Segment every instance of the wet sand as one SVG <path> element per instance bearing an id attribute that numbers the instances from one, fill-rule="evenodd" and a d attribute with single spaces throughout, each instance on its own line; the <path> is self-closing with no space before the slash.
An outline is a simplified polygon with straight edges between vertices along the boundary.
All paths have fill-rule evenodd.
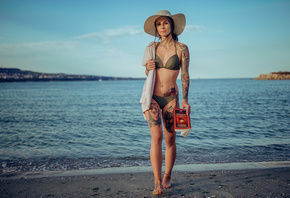
<path id="1" fill-rule="evenodd" d="M 284 162 L 241 163 L 215 164 L 206 164 L 184 165 L 175 166 L 172 176 L 172 188 L 164 190 L 162 196 L 153 196 L 152 192 L 154 185 L 154 178 L 150 167 L 140 167 L 118 168 L 95 170 L 85 170 L 54 172 L 30 172 L 20 174 L 12 173 L 3 173 L 0 177 L 0 197 L 30 197 L 28 198 L 39 197 L 136 197 L 215 197 L 290 197 L 290 161 Z"/>

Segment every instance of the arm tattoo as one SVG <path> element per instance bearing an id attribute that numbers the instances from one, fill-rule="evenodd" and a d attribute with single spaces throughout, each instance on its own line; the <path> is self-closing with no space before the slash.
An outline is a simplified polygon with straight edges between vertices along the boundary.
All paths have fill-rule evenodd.
<path id="1" fill-rule="evenodd" d="M 183 44 L 180 45 L 182 52 L 182 58 L 181 73 L 182 89 L 183 95 L 183 99 L 188 99 L 189 83 L 189 51 L 187 46 Z"/>

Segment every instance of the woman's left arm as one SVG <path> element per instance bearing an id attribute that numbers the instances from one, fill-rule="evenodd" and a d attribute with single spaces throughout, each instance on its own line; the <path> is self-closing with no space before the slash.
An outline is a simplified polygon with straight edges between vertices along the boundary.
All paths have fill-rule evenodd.
<path id="1" fill-rule="evenodd" d="M 191 110 L 190 111 L 190 106 L 188 103 L 188 96 L 190 79 L 189 74 L 189 61 L 190 59 L 188 47 L 184 44 L 182 44 L 181 43 L 180 48 L 181 46 L 182 56 L 181 74 L 182 88 L 183 95 L 182 106 L 180 107 L 185 108 L 187 109 L 188 116 L 190 114 Z"/>

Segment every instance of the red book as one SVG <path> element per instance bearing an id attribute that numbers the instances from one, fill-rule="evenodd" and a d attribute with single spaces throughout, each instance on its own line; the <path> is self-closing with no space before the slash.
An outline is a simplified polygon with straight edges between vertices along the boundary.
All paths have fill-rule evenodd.
<path id="1" fill-rule="evenodd" d="M 174 128 L 176 132 L 181 132 L 181 135 L 185 137 L 186 137 L 190 130 L 191 129 L 190 116 L 186 114 L 186 109 L 184 109 L 174 108 L 173 112 L 174 118 Z"/>

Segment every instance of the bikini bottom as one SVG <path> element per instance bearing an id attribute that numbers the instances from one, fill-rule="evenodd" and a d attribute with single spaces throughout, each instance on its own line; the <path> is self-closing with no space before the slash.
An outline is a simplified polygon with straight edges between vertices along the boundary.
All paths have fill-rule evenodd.
<path id="1" fill-rule="evenodd" d="M 161 109 L 162 109 L 170 102 L 175 99 L 177 99 L 178 95 L 177 93 L 177 95 L 169 96 L 168 97 L 164 97 L 153 95 L 152 97 L 158 104 L 160 108 Z"/>

